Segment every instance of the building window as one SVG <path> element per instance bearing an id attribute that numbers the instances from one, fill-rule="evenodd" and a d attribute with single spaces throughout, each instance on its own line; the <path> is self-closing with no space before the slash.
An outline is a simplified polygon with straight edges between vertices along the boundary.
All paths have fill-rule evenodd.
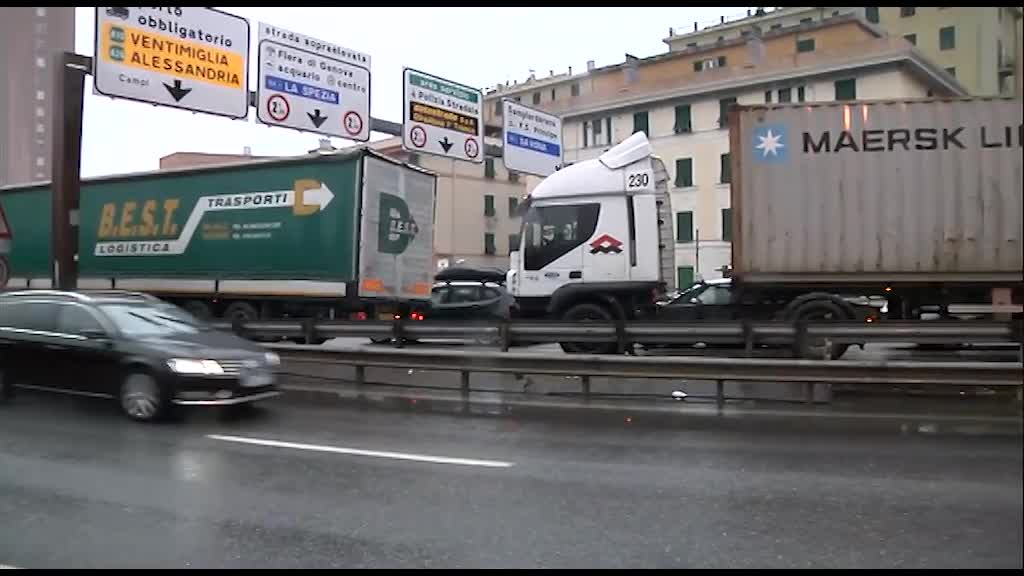
<path id="1" fill-rule="evenodd" d="M 519 207 L 519 198 L 515 197 L 508 197 L 508 213 L 510 218 L 516 217 L 517 215 L 516 213 Z"/>
<path id="2" fill-rule="evenodd" d="M 496 215 L 495 208 L 494 199 L 494 195 L 488 194 L 484 196 L 485 201 L 484 210 L 484 215 L 487 217 L 492 217 Z"/>
<path id="3" fill-rule="evenodd" d="M 782 28 L 782 24 L 780 23 L 775 23 L 770 26 L 770 30 L 777 30 Z"/>
<path id="4" fill-rule="evenodd" d="M 44 117 L 46 113 L 45 109 L 43 107 L 37 106 L 35 109 L 36 116 L 40 118 Z"/>
<path id="5" fill-rule="evenodd" d="M 37 123 L 35 126 L 35 130 L 37 134 L 43 134 L 45 131 L 45 125 L 41 123 Z"/>
<path id="6" fill-rule="evenodd" d="M 485 158 L 485 178 L 493 179 L 495 176 L 494 158 Z"/>
<path id="7" fill-rule="evenodd" d="M 852 100 L 856 99 L 856 79 L 843 79 L 834 82 L 835 92 L 835 98 L 837 101 Z"/>
<path id="8" fill-rule="evenodd" d="M 916 11 L 916 7 L 908 6 L 902 6 L 900 9 L 900 16 L 905 18 L 906 17 L 910 17 L 915 15 Z"/>
<path id="9" fill-rule="evenodd" d="M 675 118 L 673 131 L 677 134 L 690 132 L 692 130 L 691 121 L 691 108 L 689 104 L 683 104 L 675 106 Z"/>
<path id="10" fill-rule="evenodd" d="M 633 113 L 633 120 L 634 128 L 633 133 L 640 132 L 642 131 L 644 134 L 649 136 L 649 117 L 647 111 L 640 112 Z"/>
<path id="11" fill-rule="evenodd" d="M 767 103 L 771 103 L 772 101 L 772 90 L 766 90 L 764 93 L 764 102 Z"/>
<path id="12" fill-rule="evenodd" d="M 495 239 L 494 234 L 490 233 L 484 233 L 484 253 L 487 255 L 495 255 L 496 253 Z"/>
<path id="13" fill-rule="evenodd" d="M 731 107 L 735 105 L 737 101 L 735 97 L 719 99 L 720 109 L 720 113 L 718 122 L 720 127 L 725 127 L 728 123 L 728 113 Z"/>
<path id="14" fill-rule="evenodd" d="M 508 178 L 509 182 L 514 183 L 518 183 L 520 178 L 519 173 L 513 171 L 509 171 L 508 174 Z"/>
<path id="15" fill-rule="evenodd" d="M 571 85 L 571 96 L 574 97 L 578 97 L 580 93 L 579 83 L 575 83 Z"/>
<path id="16" fill-rule="evenodd" d="M 779 89 L 778 92 L 778 103 L 787 103 L 791 102 L 791 88 L 787 88 Z"/>
<path id="17" fill-rule="evenodd" d="M 726 56 L 722 55 L 724 56 L 719 56 L 717 59 L 717 65 L 720 69 L 721 68 L 726 66 L 727 62 Z"/>
<path id="18" fill-rule="evenodd" d="M 45 166 L 45 158 L 43 157 L 36 157 L 36 165 L 37 167 L 41 167 Z"/>
<path id="19" fill-rule="evenodd" d="M 731 169 L 730 154 L 726 153 L 720 156 L 720 183 L 731 183 Z"/>
<path id="20" fill-rule="evenodd" d="M 533 104 L 537 105 L 540 104 L 541 96 L 542 95 L 538 92 L 532 95 L 532 100 Z"/>
<path id="21" fill-rule="evenodd" d="M 796 45 L 796 49 L 798 53 L 814 52 L 815 48 L 815 40 L 816 39 L 812 38 L 797 40 Z"/>
<path id="22" fill-rule="evenodd" d="M 612 121 L 611 117 L 607 117 L 605 120 L 606 125 L 607 141 L 608 144 L 612 144 L 613 142 Z"/>
<path id="23" fill-rule="evenodd" d="M 581 123 L 582 131 L 582 137 L 583 147 L 586 148 L 589 146 L 588 138 L 589 132 L 589 123 L 585 121 Z"/>
<path id="24" fill-rule="evenodd" d="M 948 74 L 955 78 L 956 76 L 956 68 L 954 67 L 949 67 L 945 68 L 945 70 Z"/>
<path id="25" fill-rule="evenodd" d="M 722 241 L 732 241 L 732 223 L 731 208 L 725 208 L 721 210 L 722 226 Z"/>
<path id="26" fill-rule="evenodd" d="M 676 167 L 675 186 L 680 188 L 691 187 L 693 186 L 693 178 L 692 169 L 693 167 L 692 158 L 681 158 L 676 160 Z"/>
<path id="27" fill-rule="evenodd" d="M 37 90 L 36 93 L 36 99 L 37 101 L 41 101 L 45 100 L 45 91 L 41 90 Z"/>
<path id="28" fill-rule="evenodd" d="M 46 17 L 46 15 L 47 11 L 45 7 L 37 7 L 36 10 L 36 16 L 40 18 L 42 18 Z"/>
<path id="29" fill-rule="evenodd" d="M 799 22 L 802 25 L 809 24 L 813 22 L 813 18 L 809 17 L 804 17 L 806 18 L 801 18 Z"/>
<path id="30" fill-rule="evenodd" d="M 800 102 L 805 102 L 805 87 L 800 85 L 797 89 L 797 101 Z"/>
<path id="31" fill-rule="evenodd" d="M 518 251 L 520 244 L 520 234 L 509 234 L 508 239 L 508 252 Z"/>
<path id="32" fill-rule="evenodd" d="M 36 60 L 36 66 L 39 68 L 45 68 L 46 64 L 45 58 L 41 57 L 37 57 Z"/>
<path id="33" fill-rule="evenodd" d="M 677 212 L 676 216 L 677 224 L 677 243 L 688 243 L 693 241 L 693 215 L 692 211 L 686 211 L 684 212 Z"/>
<path id="34" fill-rule="evenodd" d="M 687 44 L 687 48 L 696 48 L 698 45 L 698 43 L 696 42 L 691 42 Z"/>
<path id="35" fill-rule="evenodd" d="M 691 266 L 681 266 L 677 268 L 677 288 L 681 290 L 688 288 L 694 284 L 694 268 Z"/>
<path id="36" fill-rule="evenodd" d="M 551 100 L 554 101 L 555 101 L 557 96 L 557 92 L 555 88 L 551 89 Z"/>
<path id="37" fill-rule="evenodd" d="M 944 27 L 939 30 L 939 38 L 940 50 L 948 50 L 955 49 L 956 42 L 955 33 L 955 26 L 947 26 L 949 27 Z"/>
<path id="38" fill-rule="evenodd" d="M 503 116 L 503 103 L 500 99 L 494 102 L 494 115 L 499 116 Z"/>
<path id="39" fill-rule="evenodd" d="M 414 165 L 419 165 L 420 158 L 419 154 L 415 153 L 410 153 L 407 159 L 407 163 Z"/>
<path id="40" fill-rule="evenodd" d="M 908 42 L 913 45 L 916 45 L 917 36 L 913 33 L 909 34 L 904 35 L 904 39 Z"/>
<path id="41" fill-rule="evenodd" d="M 878 24 L 879 20 L 879 7 L 865 7 L 865 17 L 869 22 Z"/>
<path id="42" fill-rule="evenodd" d="M 694 71 L 698 72 L 718 68 L 725 67 L 727 63 L 727 59 L 725 55 L 714 58 L 708 58 L 694 61 Z"/>

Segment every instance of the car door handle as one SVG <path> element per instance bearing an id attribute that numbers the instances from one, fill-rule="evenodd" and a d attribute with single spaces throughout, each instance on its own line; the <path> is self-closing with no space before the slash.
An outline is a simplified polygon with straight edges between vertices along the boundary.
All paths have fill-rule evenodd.
<path id="1" fill-rule="evenodd" d="M 582 277 L 582 271 L 574 270 L 576 271 L 571 271 L 569 274 L 569 278 L 572 279 L 581 279 Z"/>

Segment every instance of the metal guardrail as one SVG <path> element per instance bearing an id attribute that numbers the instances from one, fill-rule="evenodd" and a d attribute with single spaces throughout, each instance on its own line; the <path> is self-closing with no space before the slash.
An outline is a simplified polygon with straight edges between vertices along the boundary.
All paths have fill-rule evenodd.
<path id="1" fill-rule="evenodd" d="M 856 344 L 872 342 L 932 344 L 988 343 L 1001 342 L 1022 343 L 1024 326 L 1020 321 L 1005 322 L 985 321 L 887 321 L 874 323 L 840 322 L 813 324 L 778 322 L 704 322 L 692 323 L 658 322 L 602 323 L 572 323 L 548 321 L 481 322 L 406 321 L 338 321 L 287 320 L 242 323 L 214 322 L 215 327 L 232 330 L 241 335 L 257 338 L 301 338 L 308 342 L 339 337 L 362 337 L 392 340 L 398 348 L 408 339 L 455 339 L 486 340 L 499 345 L 506 352 L 513 344 L 536 344 L 566 342 L 617 343 L 621 352 L 636 344 L 681 344 L 703 342 L 709 344 L 744 346 L 748 351 L 759 345 L 781 345 L 797 347 L 811 339 L 827 339 L 837 344 Z"/>
<path id="2" fill-rule="evenodd" d="M 583 395 L 590 395 L 590 377 L 635 378 L 660 378 L 712 380 L 717 382 L 716 400 L 720 406 L 725 402 L 724 381 L 767 382 L 794 382 L 806 384 L 806 400 L 813 401 L 814 385 L 821 382 L 890 385 L 945 385 L 1003 387 L 1017 387 L 1018 401 L 1024 377 L 1024 363 L 881 361 L 877 362 L 780 359 L 685 357 L 635 357 L 604 355 L 547 355 L 532 353 L 434 350 L 362 349 L 326 349 L 321 347 L 270 345 L 282 358 L 285 368 L 301 364 L 315 364 L 318 371 L 335 364 L 355 367 L 355 384 L 366 384 L 365 368 L 376 367 L 460 372 L 462 394 L 469 395 L 469 374 L 473 372 L 580 376 Z"/>

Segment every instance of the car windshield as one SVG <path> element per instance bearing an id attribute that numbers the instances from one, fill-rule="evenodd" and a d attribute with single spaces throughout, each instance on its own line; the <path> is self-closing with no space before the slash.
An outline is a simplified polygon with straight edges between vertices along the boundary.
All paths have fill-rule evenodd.
<path id="1" fill-rule="evenodd" d="M 181 309 L 171 306 L 156 306 L 119 303 L 101 305 L 102 309 L 115 324 L 121 332 L 127 336 L 152 336 L 187 333 L 195 333 L 209 329 L 202 322 Z"/>

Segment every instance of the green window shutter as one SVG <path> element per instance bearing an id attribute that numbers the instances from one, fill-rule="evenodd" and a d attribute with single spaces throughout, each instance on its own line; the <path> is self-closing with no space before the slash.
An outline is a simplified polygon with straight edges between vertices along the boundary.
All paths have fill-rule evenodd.
<path id="1" fill-rule="evenodd" d="M 722 241 L 732 241 L 732 219 L 731 208 L 725 208 L 721 210 L 722 222 Z"/>
<path id="2" fill-rule="evenodd" d="M 856 93 L 856 80 L 851 78 L 852 79 L 847 79 L 835 81 L 835 98 L 837 101 L 850 100 L 855 100 L 857 96 Z"/>
<path id="3" fill-rule="evenodd" d="M 484 215 L 488 217 L 493 217 L 495 214 L 494 196 L 489 194 L 485 196 Z"/>
<path id="4" fill-rule="evenodd" d="M 693 241 L 693 215 L 692 211 L 685 211 L 676 213 L 677 223 L 677 243 L 687 243 Z"/>
<path id="5" fill-rule="evenodd" d="M 730 154 L 726 153 L 721 155 L 720 160 L 720 183 L 731 183 L 731 167 Z"/>
<path id="6" fill-rule="evenodd" d="M 633 132 L 643 132 L 649 137 L 649 117 L 647 111 L 634 113 L 633 118 L 634 128 Z"/>
<path id="7" fill-rule="evenodd" d="M 681 266 L 677 268 L 677 288 L 681 290 L 689 287 L 694 284 L 694 268 L 691 266 Z"/>
<path id="8" fill-rule="evenodd" d="M 689 132 L 692 130 L 691 121 L 691 108 L 689 104 L 675 106 L 675 113 L 674 132 L 676 134 Z"/>
<path id="9" fill-rule="evenodd" d="M 693 186 L 692 165 L 692 158 L 682 158 L 676 160 L 676 167 L 675 186 L 680 188 Z"/>

